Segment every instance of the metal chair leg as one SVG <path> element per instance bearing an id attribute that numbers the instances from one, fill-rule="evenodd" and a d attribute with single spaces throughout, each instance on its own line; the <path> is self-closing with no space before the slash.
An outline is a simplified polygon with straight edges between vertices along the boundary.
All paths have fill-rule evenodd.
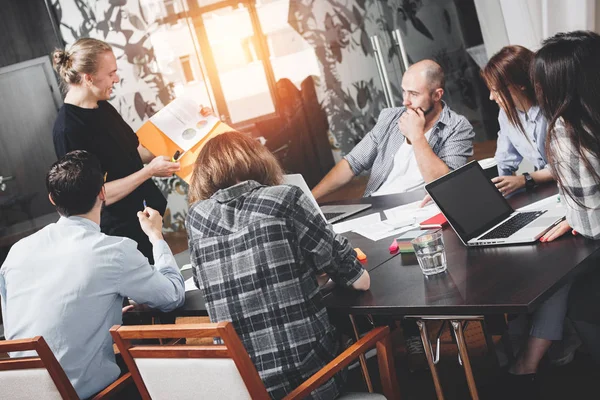
<path id="1" fill-rule="evenodd" d="M 366 358 L 364 354 L 359 355 L 359 360 L 364 379 L 368 389 L 369 393 L 373 393 L 373 388 L 370 376 L 368 370 L 366 362 Z M 356 342 L 360 339 L 359 333 L 353 316 L 349 314 L 349 318 L 355 335 Z"/>
<path id="2" fill-rule="evenodd" d="M 451 322 L 455 335 L 459 352 L 461 357 L 470 393 L 473 400 L 479 400 L 479 397 L 471 366 L 465 341 L 463 331 L 463 326 L 460 320 L 452 320 Z"/>
<path id="3" fill-rule="evenodd" d="M 437 369 L 434 361 L 432 348 L 427 329 L 425 322 L 421 320 L 416 320 L 417 324 L 420 331 L 421 337 L 425 352 L 428 363 L 432 376 L 438 400 L 444 400 L 443 392 Z M 439 344 L 438 347 L 439 350 Z"/>

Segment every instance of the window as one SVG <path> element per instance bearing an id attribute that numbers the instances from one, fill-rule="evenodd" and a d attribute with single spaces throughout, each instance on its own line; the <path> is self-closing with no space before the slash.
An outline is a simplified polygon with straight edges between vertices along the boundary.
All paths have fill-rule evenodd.
<path id="1" fill-rule="evenodd" d="M 196 80 L 194 74 L 191 64 L 190 60 L 190 56 L 182 56 L 181 58 L 180 56 L 180 61 L 183 74 L 184 80 L 187 83 L 193 82 Z"/>

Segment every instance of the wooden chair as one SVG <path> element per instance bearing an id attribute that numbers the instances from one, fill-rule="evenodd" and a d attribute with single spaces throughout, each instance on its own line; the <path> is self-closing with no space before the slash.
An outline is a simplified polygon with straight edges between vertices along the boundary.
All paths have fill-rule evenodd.
<path id="1" fill-rule="evenodd" d="M 33 338 L 16 340 L 0 341 L 0 353 L 28 351 L 35 351 L 37 356 L 4 359 L 0 361 L 0 400 L 29 399 L 53 399 L 80 400 L 67 376 L 46 342 L 41 335 Z M 92 400 L 106 399 L 111 397 L 124 388 L 124 386 L 131 383 L 131 374 L 127 373 L 92 398 Z"/>
<path id="2" fill-rule="evenodd" d="M 230 322 L 221 322 L 214 324 L 164 325 L 144 326 L 112 326 L 111 333 L 129 369 L 141 395 L 144 400 L 173 398 L 182 399 L 210 398 L 231 399 L 266 399 L 270 398 L 258 373 L 243 345 Z M 387 399 L 399 399 L 399 393 L 388 327 L 376 327 L 288 395 L 285 399 L 302 399 L 371 348 L 376 347 L 383 390 Z M 131 340 L 144 339 L 204 338 L 202 337 L 217 337 L 222 339 L 224 345 L 132 345 Z M 348 394 L 348 399 L 384 399 L 381 395 L 368 393 L 360 394 Z"/>

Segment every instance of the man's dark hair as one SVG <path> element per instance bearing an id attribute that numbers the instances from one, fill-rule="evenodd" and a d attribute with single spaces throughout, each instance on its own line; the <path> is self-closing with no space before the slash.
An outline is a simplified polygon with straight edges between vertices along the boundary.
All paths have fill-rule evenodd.
<path id="1" fill-rule="evenodd" d="M 46 187 L 52 199 L 59 214 L 66 217 L 77 215 L 86 214 L 94 207 L 97 197 L 101 190 L 104 184 L 104 174 L 100 163 L 97 157 L 86 151 L 77 150 L 68 153 L 52 165 L 46 177 Z"/>

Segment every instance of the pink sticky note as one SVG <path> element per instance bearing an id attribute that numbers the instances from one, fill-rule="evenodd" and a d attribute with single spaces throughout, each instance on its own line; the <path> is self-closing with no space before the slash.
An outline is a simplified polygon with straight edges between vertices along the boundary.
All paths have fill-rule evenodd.
<path id="1" fill-rule="evenodd" d="M 389 247 L 389 251 L 392 253 L 398 251 L 398 249 L 399 247 L 396 239 L 394 239 L 394 240 L 390 246 Z"/>

